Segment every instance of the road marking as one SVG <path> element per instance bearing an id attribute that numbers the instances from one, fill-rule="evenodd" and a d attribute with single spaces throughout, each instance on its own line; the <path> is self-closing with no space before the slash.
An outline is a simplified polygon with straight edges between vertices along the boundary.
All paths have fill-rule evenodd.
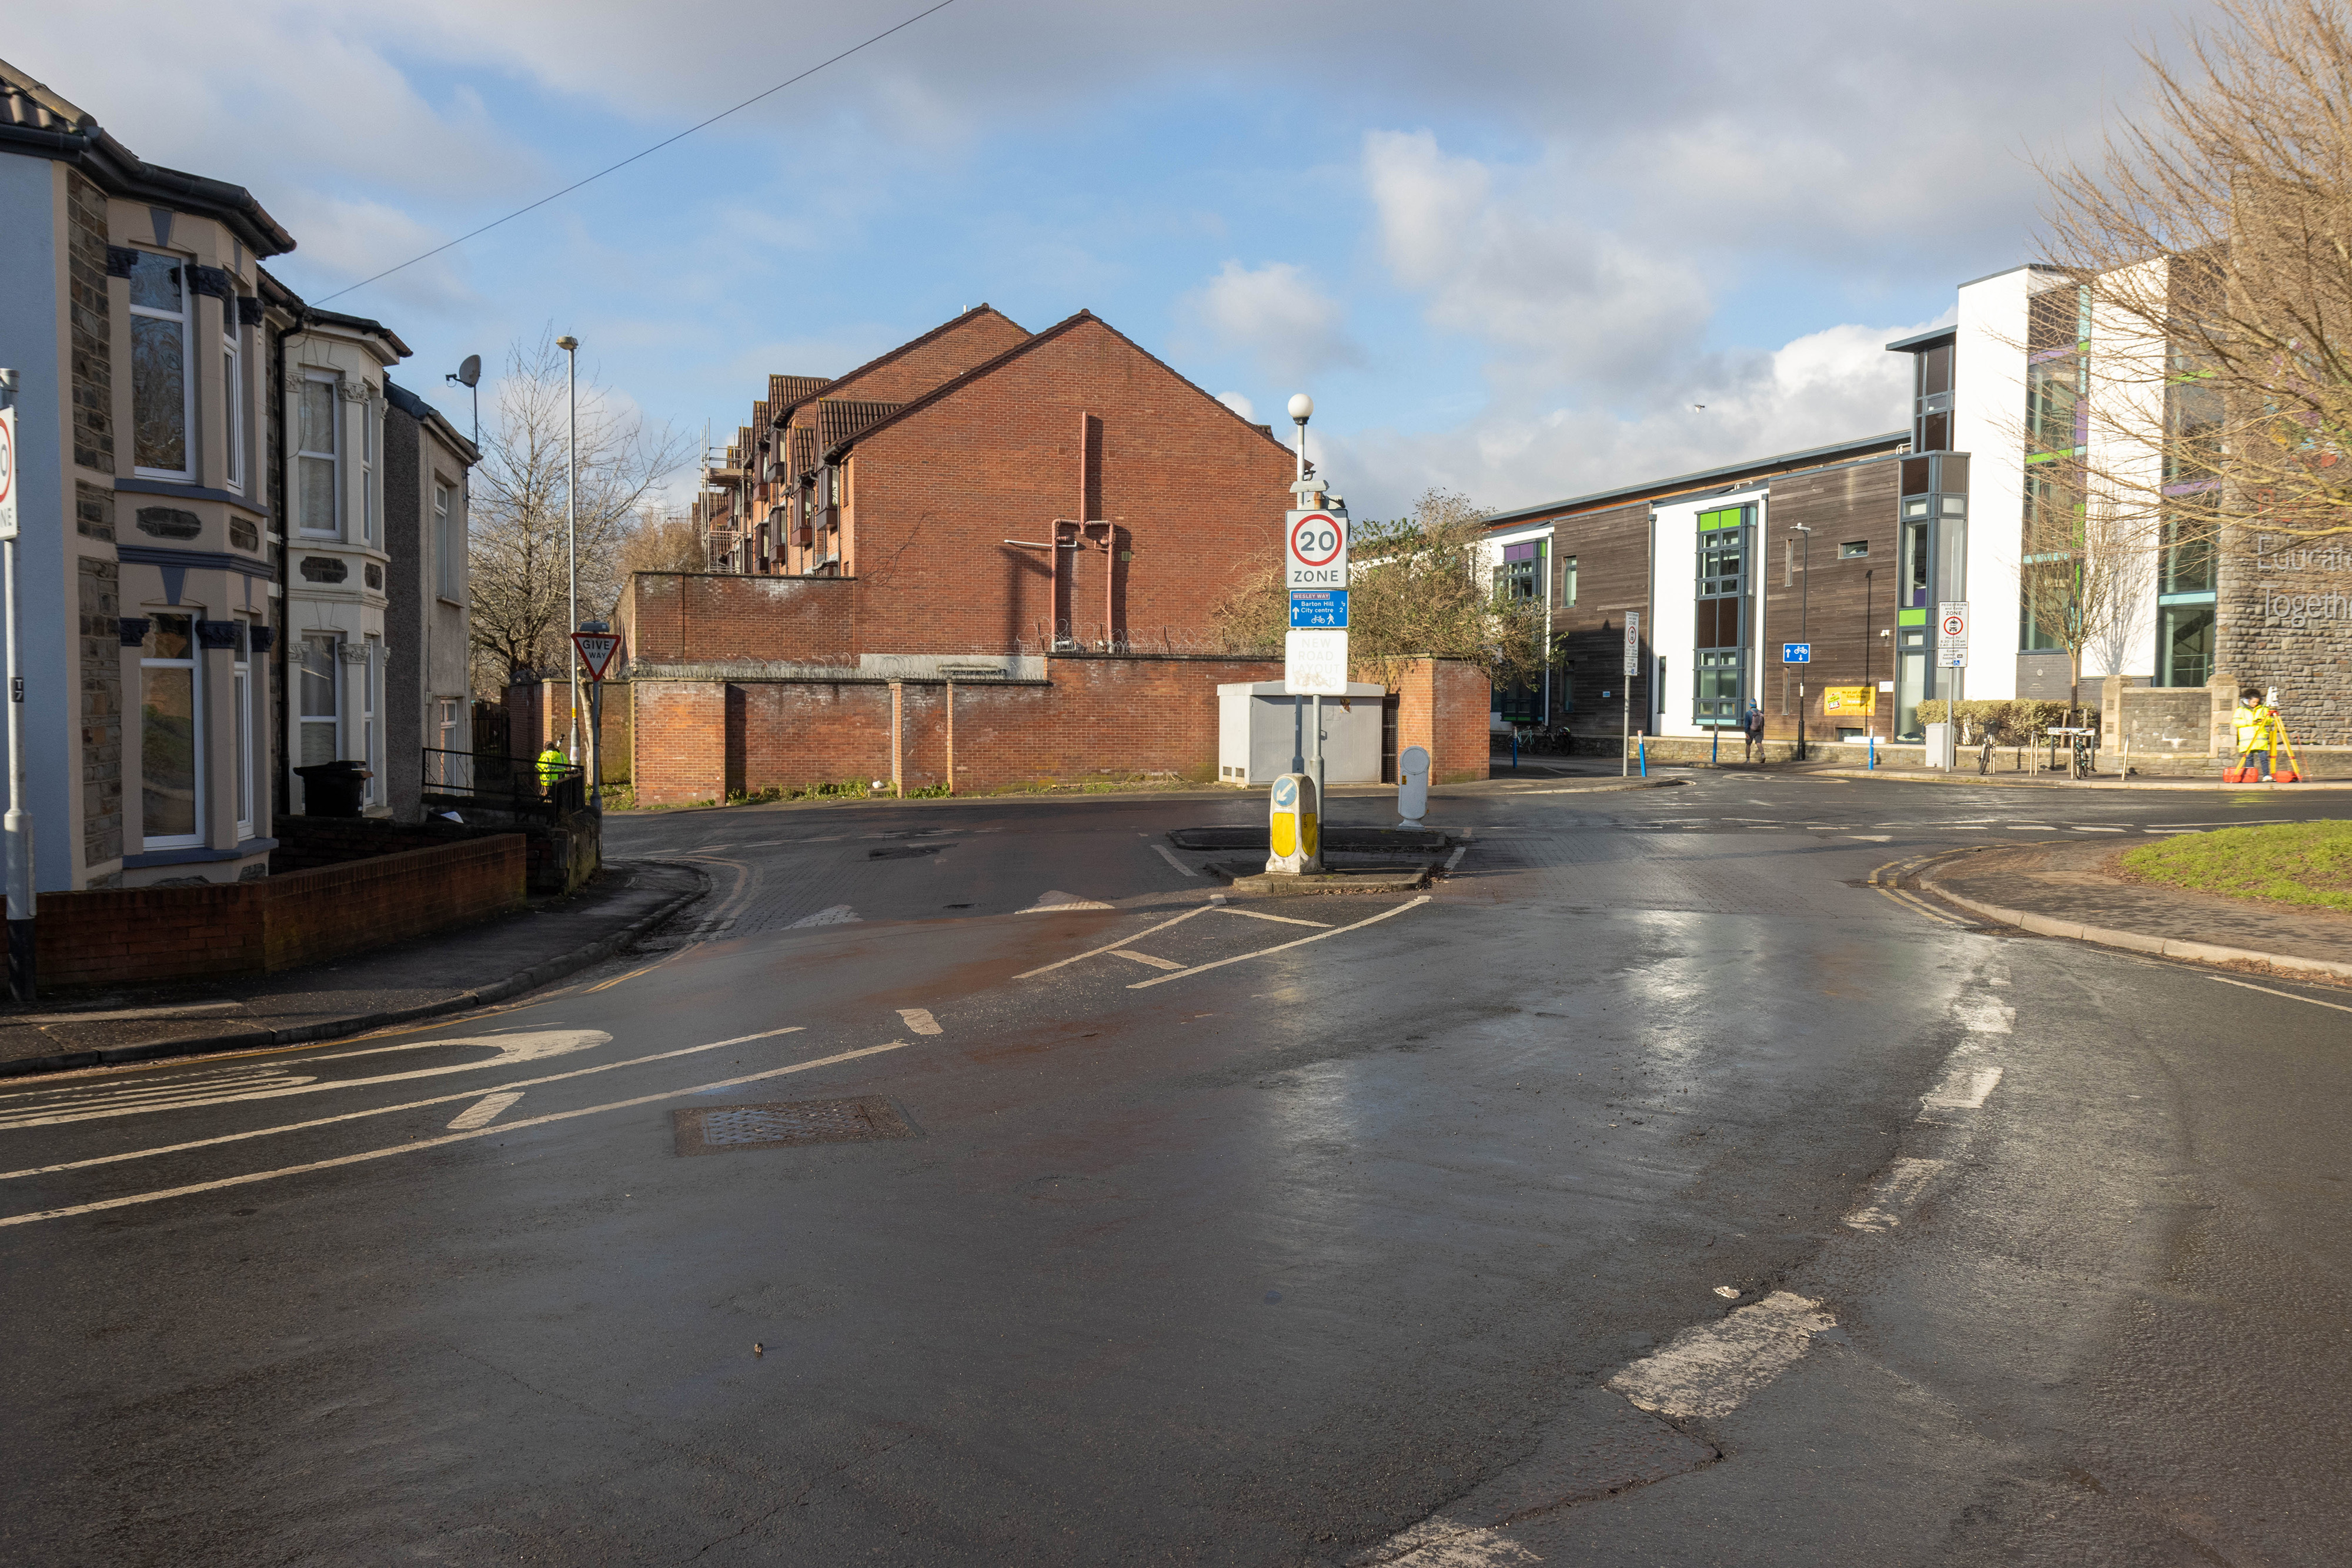
<path id="1" fill-rule="evenodd" d="M 1815 1301 L 1776 1291 L 1760 1302 L 1732 1312 L 1721 1320 L 1684 1330 L 1663 1351 L 1631 1364 L 1605 1383 L 1639 1408 L 1675 1418 L 1719 1419 L 1729 1415 L 1807 1353 L 1813 1334 L 1837 1326 Z"/>
<path id="2" fill-rule="evenodd" d="M 2001 1080 L 2004 1069 L 1995 1066 L 1987 1068 L 1958 1068 L 1940 1084 L 1922 1099 L 1923 1109 L 1977 1109 L 1982 1107 L 1990 1094 Z"/>
<path id="3" fill-rule="evenodd" d="M 1903 1215 L 1913 1207 L 1929 1181 L 1948 1166 L 1949 1161 L 1898 1157 L 1874 1186 L 1865 1204 L 1843 1218 L 1843 1225 L 1859 1231 L 1878 1232 L 1900 1226 Z"/>
<path id="4" fill-rule="evenodd" d="M 2119 826 L 2101 826 L 2079 824 L 2072 824 L 2072 831 L 2094 832 L 2124 832 L 2126 829 Z"/>
<path id="5" fill-rule="evenodd" d="M 1202 905 L 1160 924 L 1085 952 L 1015 975 L 1014 979 L 1033 977 L 1090 957 L 1111 952 L 1129 943 L 1207 912 L 1215 905 Z"/>
<path id="6" fill-rule="evenodd" d="M 0 1180 L 57 1173 L 213 1146 L 281 1133 L 305 1130 L 376 1116 L 428 1108 L 474 1098 L 478 1091 L 469 1091 L 394 1105 L 342 1113 L 294 1124 L 258 1128 L 144 1149 L 133 1150 L 0 1173 Z M 606 1071 L 651 1063 L 802 1030 L 804 1026 L 792 1026 L 730 1040 L 511 1082 L 501 1089 L 521 1090 Z"/>
<path id="7" fill-rule="evenodd" d="M 1980 995 L 1965 995 L 1955 1001 L 1953 1014 L 1967 1030 L 1972 1033 L 2009 1034 L 2013 1032 L 2015 1009 L 1993 998 Z"/>
<path id="8" fill-rule="evenodd" d="M 521 1092 L 507 1092 L 488 1095 L 447 1124 L 450 1130 L 467 1130 L 486 1126 L 525 1096 Z"/>
<path id="9" fill-rule="evenodd" d="M 112 1086 L 71 1091 L 72 1096 L 0 1113 L 0 1130 L 57 1124 L 142 1111 L 221 1104 L 379 1085 L 446 1074 L 509 1067 L 611 1042 L 612 1036 L 601 1030 L 561 1030 L 422 1041 L 397 1049 L 414 1050 L 437 1046 L 492 1045 L 499 1053 L 484 1061 L 347 1080 L 303 1080 L 280 1086 L 251 1087 L 242 1079 L 221 1081 L 203 1077 L 121 1090 Z"/>
<path id="10" fill-rule="evenodd" d="M 792 923 L 786 929 L 812 928 L 842 924 L 861 923 L 853 907 L 846 904 L 839 904 L 814 913 Z"/>
<path id="11" fill-rule="evenodd" d="M 1465 853 L 1469 845 L 1465 842 L 1455 849 L 1444 864 L 1444 871 L 1450 873 L 1454 870 Z"/>
<path id="12" fill-rule="evenodd" d="M 499 1125 L 450 1134 L 310 1163 L 55 1208 L 0 1217 L 2 1228 L 153 1202 L 362 1163 L 558 1123 L 739 1086 L 908 1047 L 910 1042 L 892 1041 L 752 1074 L 574 1110 L 550 1113 Z"/>
<path id="13" fill-rule="evenodd" d="M 937 1035 L 943 1031 L 929 1009 L 903 1009 L 898 1010 L 898 1016 L 908 1030 L 919 1035 Z"/>
<path id="14" fill-rule="evenodd" d="M 1131 983 L 1128 988 L 1145 988 L 1231 964 L 1267 956 L 1356 930 L 1430 902 L 1428 895 L 1423 895 L 1379 913 L 1362 921 L 1253 952 L 1196 966 L 1145 981 Z"/>
<path id="15" fill-rule="evenodd" d="M 2207 976 L 2208 979 L 2259 991 L 2274 996 L 2305 1002 L 2310 1004 L 2342 1011 L 2352 1012 L 2352 1007 L 2278 990 L 2218 976 Z"/>
<path id="16" fill-rule="evenodd" d="M 1351 1561 L 1351 1568 L 1517 1568 L 1543 1562 L 1538 1554 L 1493 1531 L 1478 1527 L 1454 1524 L 1433 1519 L 1424 1521 L 1394 1536 L 1380 1547 Z"/>
<path id="17" fill-rule="evenodd" d="M 1150 967 L 1171 971 L 1181 969 L 1185 967 L 1177 962 L 1129 949 L 1112 949 L 1112 956 L 1120 957 Z"/>
<path id="18" fill-rule="evenodd" d="M 1220 908 L 1226 913 L 1262 920 L 1328 929 L 1328 923 L 1316 922 L 1297 917 L 1278 915 L 1254 910 L 1220 904 Z"/>
<path id="19" fill-rule="evenodd" d="M 1845 837 L 1862 841 L 1883 843 L 1890 841 L 1892 834 L 1846 834 Z"/>
<path id="20" fill-rule="evenodd" d="M 667 961 L 667 955 L 664 959 L 586 988 L 583 994 L 591 994 L 604 990 L 650 971 Z"/>
<path id="21" fill-rule="evenodd" d="M 1189 877 L 1197 877 L 1200 873 L 1194 869 L 1185 864 L 1165 845 L 1154 844 L 1151 849 L 1181 873 Z"/>
<path id="22" fill-rule="evenodd" d="M 1039 895 L 1037 901 L 1027 908 L 1018 912 L 1024 914 L 1057 912 L 1066 910 L 1108 909 L 1114 906 L 1107 903 L 1083 899 L 1074 894 L 1052 889 Z"/>

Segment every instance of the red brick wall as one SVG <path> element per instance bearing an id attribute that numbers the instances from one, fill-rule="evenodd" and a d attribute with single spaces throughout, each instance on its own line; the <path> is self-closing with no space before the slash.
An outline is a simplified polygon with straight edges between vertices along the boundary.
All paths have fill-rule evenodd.
<path id="1" fill-rule="evenodd" d="M 657 664 L 782 662 L 855 664 L 857 651 L 856 613 L 860 584 L 850 579 L 761 577 L 726 574 L 638 573 L 631 579 L 618 612 L 630 661 Z"/>
<path id="2" fill-rule="evenodd" d="M 633 680 L 635 730 L 634 787 L 640 800 L 649 804 L 723 799 L 728 792 L 728 687 L 719 682 Z"/>
<path id="3" fill-rule="evenodd" d="M 1488 778 L 1490 683 L 1485 671 L 1471 662 L 1450 659 L 1421 659 L 1405 665 L 1398 674 L 1398 751 L 1418 744 L 1430 751 L 1433 785 Z"/>
<path id="4" fill-rule="evenodd" d="M 40 983 L 62 987 L 124 984 L 273 972 L 433 932 L 454 928 L 523 904 L 527 846 L 520 835 L 509 835 L 392 854 L 250 882 L 218 885 L 44 894 L 37 926 Z"/>
<path id="5" fill-rule="evenodd" d="M 1138 646 L 1198 646 L 1215 604 L 1245 578 L 1278 559 L 1295 460 L 1281 444 L 1097 320 L 1087 318 L 920 410 L 859 440 L 853 450 L 847 552 L 859 583 L 857 647 L 869 652 L 997 653 L 1047 645 L 1054 632 L 1052 552 L 1005 545 L 1005 538 L 1051 541 L 1054 520 L 1098 517 L 1114 524 L 1120 560 L 1095 549 L 1068 553 L 1070 634 L 1091 645 L 1105 639 L 1103 571 L 1115 570 L 1117 633 Z M 1083 484 L 1088 413 L 1101 420 L 1094 484 Z"/>

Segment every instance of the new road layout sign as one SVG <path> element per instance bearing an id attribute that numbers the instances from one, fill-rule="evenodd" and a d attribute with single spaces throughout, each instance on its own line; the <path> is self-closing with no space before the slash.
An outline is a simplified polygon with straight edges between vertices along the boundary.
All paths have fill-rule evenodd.
<path id="1" fill-rule="evenodd" d="M 1627 612 L 1623 637 L 1624 647 L 1623 674 L 1629 677 L 1635 675 L 1639 669 L 1640 616 L 1639 612 Z"/>
<path id="2" fill-rule="evenodd" d="M 1937 637 L 1937 663 L 1939 667 L 1960 669 L 1968 667 L 1969 605 L 1967 601 L 1938 602 L 1936 628 Z"/>
<path id="3" fill-rule="evenodd" d="M 621 644 L 621 638 L 617 633 L 603 632 L 575 632 L 572 637 L 578 654 L 592 682 L 604 680 Z"/>
<path id="4" fill-rule="evenodd" d="M 1349 519 L 1344 510 L 1334 509 L 1293 510 L 1286 515 L 1285 563 L 1291 604 L 1290 628 L 1286 634 L 1285 685 L 1293 695 L 1347 695 L 1349 658 L 1348 640 Z"/>
<path id="5" fill-rule="evenodd" d="M 12 539 L 17 537 L 18 518 L 15 485 L 16 467 L 16 410 L 12 407 L 0 412 L 0 539 Z"/>
<path id="6" fill-rule="evenodd" d="M 1782 644 L 1782 663 L 1787 664 L 1811 664 L 1811 648 L 1809 642 L 1796 643 L 1786 643 Z"/>

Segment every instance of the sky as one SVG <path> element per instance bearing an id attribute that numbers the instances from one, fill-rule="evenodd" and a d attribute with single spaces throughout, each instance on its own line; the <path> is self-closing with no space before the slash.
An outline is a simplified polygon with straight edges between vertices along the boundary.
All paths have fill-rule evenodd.
<path id="1" fill-rule="evenodd" d="M 146 161 L 247 185 L 299 244 L 266 265 L 310 301 L 383 320 L 416 350 L 394 376 L 468 420 L 443 373 L 482 353 L 486 404 L 509 345 L 551 329 L 582 339 L 581 371 L 653 423 L 729 440 L 772 373 L 837 374 L 983 300 L 1034 330 L 1089 308 L 1214 395 L 1277 425 L 1292 392 L 1317 399 L 1309 446 L 1360 517 L 1393 516 L 1434 485 L 1504 509 L 1902 426 L 1904 367 L 1885 342 L 1949 318 L 1955 285 L 2033 258 L 2042 161 L 2087 155 L 2143 81 L 2136 47 L 2171 47 L 2185 11 L 2111 0 L 1737 4 L 1202 0 L 1178 7 L 1048 0 L 960 0 L 760 103 L 478 238 L 350 293 L 338 291 L 657 142 L 918 14 L 933 1 L 674 0 L 660 6 L 544 0 L 245 0 L 232 8 L 83 0 L 11 16 L 6 57 L 84 109 Z"/>

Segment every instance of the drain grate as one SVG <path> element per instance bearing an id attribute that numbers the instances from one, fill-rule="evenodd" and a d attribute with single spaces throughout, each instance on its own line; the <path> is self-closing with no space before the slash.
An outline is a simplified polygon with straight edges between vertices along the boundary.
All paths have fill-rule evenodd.
<path id="1" fill-rule="evenodd" d="M 891 1101 L 879 1095 L 841 1100 L 773 1103 L 679 1110 L 673 1112 L 676 1153 L 683 1156 L 742 1149 L 913 1137 L 919 1134 Z"/>

